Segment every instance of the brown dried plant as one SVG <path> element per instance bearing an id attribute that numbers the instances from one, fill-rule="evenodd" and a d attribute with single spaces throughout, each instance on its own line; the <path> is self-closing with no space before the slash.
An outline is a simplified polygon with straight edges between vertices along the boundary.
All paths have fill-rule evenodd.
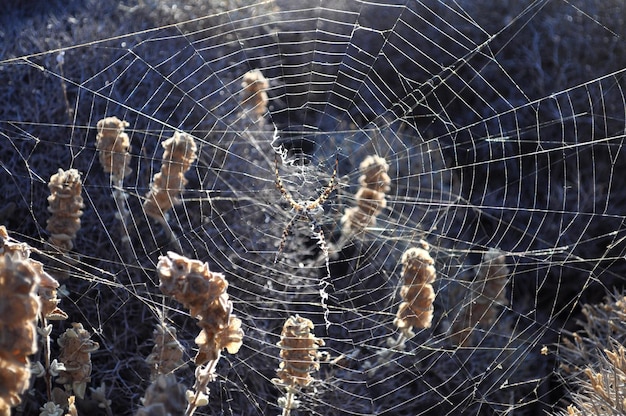
<path id="1" fill-rule="evenodd" d="M 67 170 L 59 169 L 57 173 L 51 176 L 48 186 L 51 194 L 48 198 L 48 210 L 52 215 L 47 221 L 47 230 L 50 234 L 49 243 L 63 252 L 69 252 L 73 247 L 73 242 L 77 232 L 81 226 L 80 218 L 83 213 L 82 183 L 79 172 L 75 169 L 71 169 Z"/>
<path id="2" fill-rule="evenodd" d="M 176 337 L 176 328 L 164 323 L 160 323 L 154 330 L 153 335 L 155 344 L 151 353 L 146 359 L 151 369 L 151 380 L 155 381 L 159 375 L 172 373 L 174 371 L 185 366 L 185 361 L 183 360 L 184 350 L 182 346 L 178 341 Z"/>
<path id="3" fill-rule="evenodd" d="M 28 356 L 36 352 L 36 328 L 35 324 L 40 308 L 40 303 L 36 291 L 41 278 L 39 274 L 40 270 L 20 249 L 12 250 L 4 245 L 0 256 L 0 317 L 0 382 L 0 415 L 10 415 L 12 406 L 18 405 L 21 401 L 20 395 L 28 389 L 31 372 Z M 6 230 L 0 226 L 0 233 L 6 236 Z"/>
<path id="4" fill-rule="evenodd" d="M 409 339 L 415 335 L 412 328 L 424 329 L 431 326 L 433 314 L 433 308 L 432 304 L 435 298 L 435 294 L 432 285 L 436 277 L 436 272 L 433 260 L 429 253 L 430 246 L 424 241 L 419 241 L 419 247 L 412 247 L 405 251 L 402 257 L 402 274 L 403 284 L 399 293 L 403 300 L 398 309 L 394 323 L 404 338 Z M 398 344 L 402 344 L 400 339 Z"/>
<path id="5" fill-rule="evenodd" d="M 324 341 L 318 338 L 311 332 L 314 327 L 311 320 L 296 315 L 288 318 L 284 324 L 280 341 L 276 344 L 281 348 L 280 355 L 282 360 L 277 371 L 277 378 L 271 380 L 275 385 L 285 389 L 286 395 L 278 399 L 278 404 L 283 410 L 282 416 L 288 416 L 291 410 L 298 407 L 298 402 L 295 398 L 295 394 L 303 387 L 309 386 L 314 380 L 311 373 L 320 369 L 318 348 L 324 345 Z"/>
<path id="6" fill-rule="evenodd" d="M 386 194 L 390 189 L 391 180 L 388 174 L 389 166 L 383 157 L 370 155 L 364 159 L 360 165 L 360 170 L 362 174 L 359 179 L 360 187 L 355 196 L 357 202 L 357 206 L 346 209 L 341 221 L 343 225 L 344 234 L 359 233 L 363 231 L 367 227 L 375 225 L 377 216 L 385 209 L 387 204 L 385 198 Z"/>
<path id="7" fill-rule="evenodd" d="M 597 304 L 586 304 L 581 307 L 585 319 L 577 322 L 582 326 L 582 331 L 569 333 L 569 337 L 563 337 L 557 351 L 557 357 L 560 362 L 559 372 L 564 378 L 572 392 L 570 396 L 572 403 L 566 410 L 556 413 L 560 415 L 618 415 L 626 414 L 626 352 L 624 346 L 626 342 L 626 298 L 624 294 L 614 293 L 604 302 Z"/>
<path id="8" fill-rule="evenodd" d="M 147 389 L 142 400 L 142 407 L 137 411 L 136 416 L 156 416 L 183 415 L 187 404 L 186 394 L 185 393 L 186 389 L 182 384 L 178 383 L 175 376 L 171 374 L 162 374 L 157 377 Z"/>
<path id="9" fill-rule="evenodd" d="M 615 345 L 613 350 L 605 349 L 603 354 L 598 355 L 598 362 L 590 363 L 584 370 L 584 377 L 577 380 L 580 390 L 572 395 L 574 403 L 568 406 L 565 412 L 559 414 L 575 416 L 596 415 L 626 415 L 626 349 L 621 345 Z"/>
<path id="10" fill-rule="evenodd" d="M 165 214 L 176 204 L 180 202 L 178 198 L 188 181 L 184 176 L 196 159 L 197 148 L 193 137 L 185 133 L 179 132 L 175 132 L 173 136 L 162 143 L 162 147 L 165 149 L 160 172 L 154 175 L 150 190 L 143 205 L 146 214 L 159 221 L 163 221 Z"/>
<path id="11" fill-rule="evenodd" d="M 57 341 L 60 347 L 59 361 L 64 364 L 65 370 L 60 371 L 59 377 L 56 382 L 64 385 L 66 391 L 73 391 L 75 395 L 84 400 L 87 384 L 91 379 L 92 364 L 91 363 L 91 353 L 99 349 L 99 344 L 90 339 L 91 335 L 80 323 L 72 323 L 72 328 L 69 328 L 61 335 Z"/>
<path id="12" fill-rule="evenodd" d="M 508 284 L 510 271 L 506 264 L 506 256 L 499 250 L 493 248 L 484 253 L 483 260 L 478 269 L 475 280 L 470 287 L 471 301 L 461 310 L 459 315 L 453 324 L 451 338 L 457 346 L 471 346 L 473 329 L 476 325 L 486 328 L 493 324 L 499 312 L 499 307 L 508 305 L 508 300 L 506 296 L 506 285 Z"/>
<path id="13" fill-rule="evenodd" d="M 100 163 L 106 173 L 109 173 L 112 185 L 112 193 L 119 213 L 118 217 L 122 224 L 123 228 L 123 233 L 122 242 L 128 246 L 128 252 L 132 252 L 130 245 L 130 241 L 126 227 L 130 214 L 127 201 L 127 195 L 123 190 L 123 182 L 125 177 L 133 172 L 129 165 L 131 159 L 130 150 L 130 140 L 128 134 L 123 131 L 130 124 L 115 117 L 108 117 L 98 121 L 97 126 L 98 133 L 96 137 L 96 146 L 98 150 Z"/>
<path id="14" fill-rule="evenodd" d="M 105 172 L 110 174 L 113 182 L 120 184 L 126 176 L 132 173 L 132 169 L 128 166 L 131 158 L 129 153 L 130 147 L 130 140 L 128 134 L 124 132 L 125 127 L 129 127 L 129 123 L 121 120 L 116 117 L 108 117 L 98 121 L 97 126 L 98 133 L 96 137 L 96 144 L 99 155 L 100 162 Z"/>
<path id="15" fill-rule="evenodd" d="M 27 263 L 29 267 L 36 276 L 38 281 L 36 294 L 39 304 L 38 320 L 39 326 L 37 330 L 42 337 L 44 364 L 36 363 L 37 372 L 44 377 L 47 388 L 47 395 L 49 400 L 51 399 L 52 381 L 52 377 L 62 366 L 55 361 L 51 362 L 50 351 L 50 335 L 52 328 L 47 322 L 51 320 L 62 320 L 67 319 L 67 314 L 58 307 L 60 301 L 57 296 L 57 290 L 59 283 L 43 269 L 43 264 L 29 258 L 30 254 L 30 248 L 25 244 L 10 241 L 7 230 L 4 226 L 0 226 L 0 256 L 8 255 L 14 258 L 20 258 L 23 262 Z"/>
<path id="16" fill-rule="evenodd" d="M 241 321 L 232 314 L 233 306 L 226 291 L 228 284 L 223 274 L 210 271 L 207 263 L 189 259 L 170 251 L 167 256 L 161 256 L 157 265 L 161 291 L 166 295 L 172 297 L 190 310 L 190 315 L 198 319 L 198 324 L 201 330 L 195 341 L 199 349 L 194 361 L 198 366 L 196 370 L 196 381 L 194 385 L 194 391 L 188 399 L 189 403 L 186 415 L 192 415 L 197 407 L 205 404 L 208 393 L 208 383 L 214 380 L 216 376 L 215 371 L 222 350 L 226 349 L 231 354 L 236 354 L 242 345 L 243 333 L 241 326 Z"/>
<path id="17" fill-rule="evenodd" d="M 251 70 L 244 74 L 241 85 L 243 89 L 241 99 L 241 106 L 245 111 L 253 114 L 258 120 L 262 120 L 263 115 L 267 112 L 268 100 L 268 95 L 266 91 L 269 87 L 269 83 L 260 70 Z"/>

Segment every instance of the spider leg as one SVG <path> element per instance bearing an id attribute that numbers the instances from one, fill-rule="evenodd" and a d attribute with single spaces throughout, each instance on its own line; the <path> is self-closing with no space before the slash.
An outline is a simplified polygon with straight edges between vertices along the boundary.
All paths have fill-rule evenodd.
<path id="1" fill-rule="evenodd" d="M 291 206 L 296 212 L 301 212 L 305 207 L 301 204 L 295 201 L 285 187 L 279 173 L 278 162 L 277 154 L 275 154 L 275 184 L 276 188 L 280 191 L 282 196 Z"/>
<path id="2" fill-rule="evenodd" d="M 274 264 L 276 264 L 280 255 L 283 251 L 285 247 L 286 243 L 286 241 L 290 233 L 292 227 L 299 215 L 300 214 L 296 214 L 288 223 L 284 229 L 282 235 L 280 243 L 274 259 Z"/>

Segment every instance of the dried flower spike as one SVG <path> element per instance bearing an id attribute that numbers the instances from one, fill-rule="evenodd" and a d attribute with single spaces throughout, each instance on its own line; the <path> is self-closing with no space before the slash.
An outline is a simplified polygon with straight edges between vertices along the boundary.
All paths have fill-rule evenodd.
<path id="1" fill-rule="evenodd" d="M 151 380 L 155 380 L 159 375 L 171 373 L 177 369 L 184 367 L 185 363 L 183 359 L 184 351 L 183 347 L 178 341 L 176 337 L 176 328 L 164 323 L 158 325 L 155 329 L 153 335 L 155 344 L 151 353 L 145 361 L 150 365 L 151 371 Z"/>
<path id="2" fill-rule="evenodd" d="M 167 256 L 162 256 L 157 265 L 160 282 L 160 289 L 166 295 L 172 297 L 189 309 L 191 315 L 199 320 L 198 325 L 202 328 L 195 340 L 199 350 L 195 358 L 196 367 L 194 389 L 187 392 L 188 405 L 186 415 L 191 416 L 197 408 L 208 404 L 208 384 L 215 379 L 215 370 L 223 348 L 232 354 L 236 354 L 242 345 L 243 333 L 240 320 L 232 315 L 233 306 L 226 292 L 228 285 L 223 274 L 210 271 L 207 264 L 197 260 L 193 260 L 169 251 Z"/>
<path id="3" fill-rule="evenodd" d="M 59 169 L 57 173 L 51 176 L 48 186 L 51 194 L 48 198 L 48 211 L 52 214 L 47 223 L 47 229 L 50 234 L 49 243 L 64 252 L 70 251 L 73 247 L 73 240 L 81 226 L 80 217 L 82 216 L 83 200 L 81 195 L 82 189 L 82 184 L 79 172 L 75 169 L 70 169 L 66 171 Z"/>
<path id="4" fill-rule="evenodd" d="M 315 379 L 310 374 L 320 368 L 318 348 L 324 345 L 324 341 L 318 338 L 311 332 L 314 327 L 311 320 L 296 315 L 288 318 L 284 324 L 280 341 L 276 344 L 281 348 L 280 355 L 282 360 L 277 371 L 277 378 L 271 380 L 277 386 L 285 389 L 286 395 L 279 398 L 278 403 L 283 410 L 283 416 L 289 415 L 291 410 L 298 407 L 299 402 L 295 399 L 295 395 L 301 387 L 309 386 Z"/>
<path id="5" fill-rule="evenodd" d="M 136 416 L 156 416 L 179 415 L 183 415 L 187 406 L 186 391 L 185 387 L 181 384 L 177 382 L 176 377 L 172 374 L 161 375 L 157 377 L 147 389 L 142 400 L 143 407 L 137 411 Z"/>
<path id="6" fill-rule="evenodd" d="M 65 385 L 66 389 L 71 388 L 77 397 L 84 399 L 87 384 L 91 379 L 90 377 L 92 368 L 91 359 L 91 353 L 97 350 L 99 346 L 97 342 L 90 340 L 90 333 L 79 323 L 72 323 L 72 328 L 67 329 L 64 334 L 59 337 L 58 342 L 60 349 L 59 361 L 65 365 L 65 370 L 60 372 L 57 382 Z"/>
<path id="7" fill-rule="evenodd" d="M 415 335 L 412 330 L 413 327 L 422 329 L 431 327 L 433 312 L 432 304 L 435 298 L 435 294 L 432 285 L 436 277 L 436 271 L 434 267 L 434 261 L 428 251 L 430 246 L 425 242 L 420 240 L 420 247 L 409 248 L 403 255 L 401 261 L 403 266 L 402 271 L 403 285 L 400 294 L 404 301 L 400 305 L 394 323 L 404 337 L 410 338 Z"/>
<path id="8" fill-rule="evenodd" d="M 253 113 L 258 118 L 262 118 L 267 110 L 268 100 L 268 96 L 266 91 L 269 87 L 269 83 L 260 70 L 252 70 L 244 74 L 241 86 L 243 88 L 241 100 L 241 105 L 245 110 Z"/>
<path id="9" fill-rule="evenodd" d="M 472 301 L 461 310 L 459 318 L 453 323 L 452 330 L 453 342 L 461 346 L 468 346 L 471 342 L 471 335 L 475 326 L 487 327 L 495 321 L 498 313 L 498 306 L 505 306 L 509 304 L 506 295 L 506 288 L 509 278 L 509 269 L 506 265 L 506 258 L 500 250 L 491 248 L 483 256 L 483 260 L 477 272 L 476 277 L 471 286 Z"/>
<path id="10" fill-rule="evenodd" d="M 30 368 L 28 356 L 36 352 L 35 336 L 36 332 L 35 322 L 40 306 L 36 292 L 36 288 L 40 280 L 37 268 L 32 266 L 35 262 L 25 257 L 19 252 L 10 253 L 6 252 L 0 256 L 0 315 L 2 319 L 0 323 L 0 375 L 0 415 L 10 415 L 10 408 L 22 402 L 20 396 L 29 388 Z"/>
<path id="11" fill-rule="evenodd" d="M 96 144 L 99 155 L 99 159 L 104 171 L 110 174 L 113 182 L 120 182 L 133 171 L 129 166 L 128 167 L 131 157 L 129 153 L 130 147 L 130 140 L 128 135 L 124 131 L 125 127 L 130 126 L 128 122 L 120 120 L 116 117 L 109 117 L 98 121 L 97 126 L 98 133 L 96 137 Z"/>
<path id="12" fill-rule="evenodd" d="M 227 349 L 229 353 L 234 354 L 238 351 L 242 344 L 243 332 L 240 327 L 242 322 L 232 315 L 232 304 L 226 292 L 228 284 L 223 274 L 210 271 L 207 263 L 203 263 L 197 260 L 193 260 L 169 251 L 167 256 L 161 256 L 156 268 L 159 274 L 161 291 L 166 295 L 172 297 L 189 309 L 191 315 L 199 320 L 198 324 L 201 328 L 201 332 L 195 340 L 200 349 L 194 360 L 199 365 L 218 360 L 223 349 Z"/>
<path id="13" fill-rule="evenodd" d="M 314 327 L 312 322 L 308 319 L 297 316 L 290 316 L 284 324 L 281 335 L 281 339 L 277 344 L 281 349 L 280 356 L 282 361 L 277 372 L 278 379 L 275 379 L 275 384 L 285 386 L 307 386 L 314 380 L 311 376 L 311 372 L 319 370 L 319 365 L 318 348 L 324 345 L 324 341 L 314 336 L 311 332 Z"/>
<path id="14" fill-rule="evenodd" d="M 184 176 L 196 159 L 196 153 L 197 149 L 193 137 L 185 133 L 175 132 L 172 138 L 166 140 L 161 144 L 165 150 L 160 172 L 154 175 L 150 191 L 146 196 L 146 199 L 143 205 L 146 214 L 159 221 L 162 221 L 165 213 L 171 209 L 173 205 L 179 202 L 178 196 L 182 193 L 187 182 Z"/>
<path id="15" fill-rule="evenodd" d="M 355 196 L 358 206 L 346 209 L 344 215 L 341 220 L 345 233 L 358 233 L 363 231 L 367 227 L 374 225 L 377 217 L 387 205 L 385 197 L 390 188 L 391 179 L 388 174 L 389 166 L 383 157 L 375 156 L 367 156 L 360 165 L 360 170 L 362 174 L 359 179 L 360 187 Z"/>

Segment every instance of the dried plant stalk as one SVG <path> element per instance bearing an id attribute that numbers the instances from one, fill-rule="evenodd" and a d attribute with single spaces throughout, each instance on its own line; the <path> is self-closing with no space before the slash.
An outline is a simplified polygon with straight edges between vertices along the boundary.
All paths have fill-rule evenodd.
<path id="1" fill-rule="evenodd" d="M 625 390 L 626 382 L 626 352 L 624 346 L 626 342 L 626 297 L 624 293 L 614 292 L 603 303 L 582 305 L 582 312 L 586 319 L 577 321 L 582 327 L 581 332 L 568 333 L 569 337 L 563 337 L 557 351 L 557 356 L 560 362 L 559 373 L 567 382 L 573 404 L 558 415 L 618 415 L 626 414 Z"/>
<path id="2" fill-rule="evenodd" d="M 182 193 L 187 182 L 184 176 L 196 159 L 196 153 L 197 149 L 193 137 L 185 133 L 175 132 L 173 136 L 162 143 L 163 148 L 165 149 L 160 172 L 154 175 L 152 184 L 149 192 L 143 205 L 146 214 L 155 219 L 162 222 L 164 218 L 165 213 L 171 209 L 175 204 L 179 203 L 178 196 Z"/>
<path id="3" fill-rule="evenodd" d="M 129 123 L 121 120 L 116 117 L 108 117 L 98 121 L 97 126 L 98 133 L 96 137 L 96 144 L 99 155 L 99 159 L 104 171 L 110 174 L 113 182 L 121 183 L 125 177 L 129 175 L 132 171 L 129 165 L 132 156 L 129 154 L 130 146 L 130 140 L 128 134 L 124 132 L 125 127 L 129 127 Z"/>
<path id="4" fill-rule="evenodd" d="M 198 366 L 195 373 L 196 379 L 194 386 L 194 391 L 188 394 L 189 403 L 186 414 L 191 416 L 197 407 L 202 406 L 208 403 L 208 383 L 215 379 L 215 370 L 222 350 L 226 349 L 230 354 L 236 354 L 242 345 L 243 333 L 241 326 L 241 321 L 232 314 L 233 307 L 226 291 L 228 284 L 223 274 L 210 271 L 207 263 L 189 259 L 170 251 L 167 256 L 161 256 L 157 265 L 160 282 L 160 289 L 166 295 L 172 297 L 189 309 L 191 315 L 199 320 L 198 324 L 201 330 L 195 341 L 199 349 L 194 361 Z"/>
<path id="5" fill-rule="evenodd" d="M 260 120 L 267 111 L 268 101 L 268 95 L 266 91 L 269 87 L 269 83 L 260 70 L 252 70 L 244 74 L 242 84 L 241 83 L 242 88 L 241 105 L 244 110 L 251 113 L 257 117 Z"/>
<path id="6" fill-rule="evenodd" d="M 183 360 L 184 350 L 182 346 L 178 341 L 176 337 L 176 329 L 168 324 L 162 323 L 155 328 L 153 335 L 155 344 L 151 353 L 145 361 L 150 365 L 151 371 L 151 381 L 156 380 L 159 375 L 172 373 L 174 371 L 185 366 L 185 361 Z"/>
<path id="7" fill-rule="evenodd" d="M 388 174 L 389 166 L 383 157 L 376 156 L 369 156 L 364 159 L 360 165 L 360 170 L 362 174 L 359 179 L 360 187 L 355 196 L 357 203 L 357 207 L 347 208 L 341 220 L 345 234 L 356 233 L 360 233 L 367 227 L 375 225 L 377 216 L 385 209 L 387 205 L 385 197 L 390 188 L 391 179 Z"/>
<path id="8" fill-rule="evenodd" d="M 603 354 L 598 355 L 599 362 L 591 363 L 584 370 L 585 379 L 578 379 L 577 383 L 581 388 L 580 392 L 573 394 L 574 404 L 567 407 L 567 413 L 559 413 L 573 416 L 596 415 L 621 415 L 626 414 L 626 400 L 624 396 L 626 383 L 626 349 L 621 345 L 616 345 L 613 350 L 605 349 Z"/>
<path id="9" fill-rule="evenodd" d="M 72 328 L 69 328 L 59 337 L 58 342 L 60 349 L 59 361 L 65 365 L 65 370 L 61 371 L 57 383 L 65 385 L 66 390 L 72 390 L 77 397 L 84 399 L 87 384 L 91 379 L 90 375 L 92 370 L 91 357 L 91 353 L 100 348 L 98 343 L 90 339 L 90 333 L 79 323 L 72 323 Z"/>
<path id="10" fill-rule="evenodd" d="M 59 169 L 57 173 L 51 176 L 48 186 L 51 194 L 48 198 L 48 211 L 52 214 L 47 223 L 47 229 L 50 234 L 49 243 L 53 246 L 64 252 L 69 252 L 73 247 L 73 241 L 81 225 L 80 218 L 83 213 L 82 183 L 79 172 L 75 169 L 70 169 L 66 171 Z"/>
<path id="11" fill-rule="evenodd" d="M 301 387 L 309 386 L 315 379 L 310 374 L 320 368 L 318 348 L 324 345 L 323 340 L 318 338 L 311 332 L 314 327 L 311 320 L 295 315 L 288 318 L 284 324 L 280 341 L 276 344 L 281 348 L 280 355 L 282 360 L 277 371 L 277 378 L 271 380 L 277 386 L 286 389 L 286 396 L 279 398 L 279 406 L 283 408 L 283 415 L 287 416 L 291 410 L 296 408 L 298 403 L 293 397 Z"/>
<path id="12" fill-rule="evenodd" d="M 184 414 L 187 403 L 185 391 L 187 390 L 183 385 L 177 382 L 176 377 L 172 374 L 160 374 L 152 383 L 146 391 L 142 401 L 143 407 L 137 411 L 136 416 L 155 416 L 178 415 Z"/>
<path id="13" fill-rule="evenodd" d="M 509 269 L 506 264 L 506 257 L 500 250 L 491 248 L 483 256 L 483 260 L 477 272 L 476 277 L 471 286 L 472 301 L 462 309 L 457 319 L 452 326 L 452 341 L 459 346 L 469 346 L 472 342 L 472 333 L 475 326 L 487 327 L 494 322 L 499 312 L 498 306 L 508 306 L 508 300 L 506 296 L 506 288 L 509 278 Z"/>
<path id="14" fill-rule="evenodd" d="M 0 255 L 0 315 L 2 319 L 0 323 L 0 415 L 10 415 L 10 408 L 22 402 L 20 396 L 29 388 L 30 368 L 28 356 L 36 352 L 36 331 L 35 322 L 40 310 L 40 304 L 36 292 L 37 286 L 40 281 L 39 271 L 34 262 L 26 257 L 19 250 L 11 252 L 6 248 L 4 253 Z M 0 229 L 6 236 L 6 229 Z"/>
<path id="15" fill-rule="evenodd" d="M 402 274 L 403 284 L 399 293 L 404 300 L 399 306 L 394 323 L 404 337 L 408 339 L 414 336 L 412 328 L 424 329 L 431 326 L 433 311 L 432 304 L 435 298 L 435 294 L 431 284 L 435 281 L 436 273 L 433 260 L 429 253 L 429 245 L 424 241 L 420 241 L 419 247 L 410 247 L 402 256 Z"/>

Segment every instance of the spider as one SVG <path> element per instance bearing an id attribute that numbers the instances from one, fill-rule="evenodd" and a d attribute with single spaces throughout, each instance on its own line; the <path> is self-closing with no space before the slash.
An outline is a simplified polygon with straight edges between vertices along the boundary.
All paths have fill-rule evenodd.
<path id="1" fill-rule="evenodd" d="M 317 198 L 312 200 L 300 200 L 296 201 L 285 187 L 279 173 L 277 152 L 275 155 L 275 183 L 276 187 L 281 193 L 283 197 L 289 204 L 296 215 L 290 220 L 283 231 L 280 244 L 273 263 L 277 263 L 279 256 L 285 247 L 287 238 L 295 221 L 299 219 L 309 221 L 311 228 L 318 240 L 318 244 L 328 259 L 328 249 L 324 235 L 322 230 L 316 219 L 319 214 L 323 212 L 323 205 L 330 195 L 338 186 L 337 176 L 338 164 L 338 153 L 337 151 L 333 172 L 328 183 L 323 189 Z"/>

